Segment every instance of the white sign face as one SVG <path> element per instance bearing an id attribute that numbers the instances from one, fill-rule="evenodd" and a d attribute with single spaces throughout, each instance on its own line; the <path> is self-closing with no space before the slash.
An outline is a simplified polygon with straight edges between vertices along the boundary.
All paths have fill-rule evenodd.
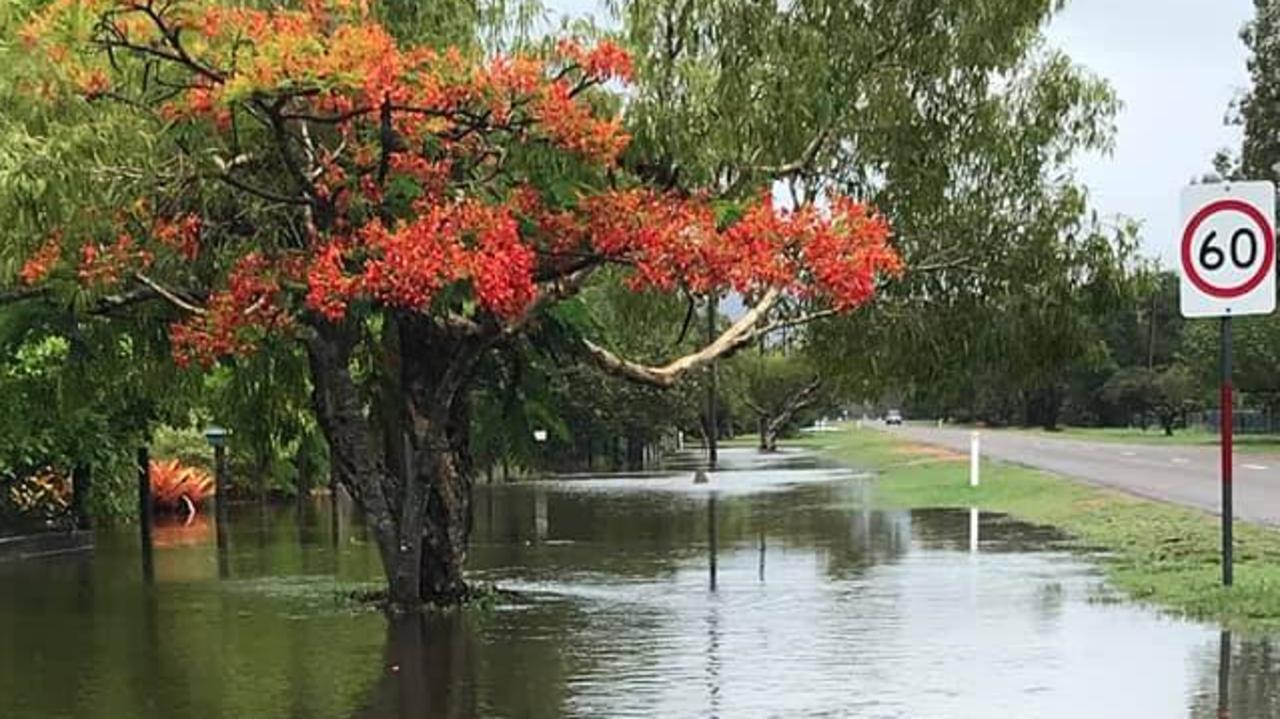
<path id="1" fill-rule="evenodd" d="M 1273 313 L 1276 305 L 1276 286 L 1275 188 L 1271 182 L 1231 182 L 1191 186 L 1184 189 L 1181 196 L 1182 226 L 1178 255 L 1181 280 L 1180 305 L 1184 317 L 1216 317 Z"/>

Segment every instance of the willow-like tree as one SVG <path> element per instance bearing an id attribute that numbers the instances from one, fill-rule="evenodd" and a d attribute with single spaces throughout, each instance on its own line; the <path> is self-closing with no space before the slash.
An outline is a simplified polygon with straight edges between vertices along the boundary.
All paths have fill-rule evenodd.
<path id="1" fill-rule="evenodd" d="M 1108 86 L 1049 45 L 1042 30 L 1063 3 L 1040 0 L 793 0 L 785 3 L 682 0 L 613 0 L 637 55 L 640 90 L 627 106 L 636 146 L 645 147 L 650 175 L 681 185 L 716 186 L 751 194 L 761 181 L 779 177 L 797 199 L 841 192 L 869 200 L 894 219 L 895 247 L 913 271 L 887 286 L 871 308 L 824 324 L 808 341 L 827 387 L 838 394 L 874 398 L 893 386 L 934 398 L 945 409 L 961 409 L 990 388 L 1020 404 L 1023 397 L 1041 399 L 1047 424 L 1061 401 L 1060 383 L 1068 368 L 1097 353 L 1096 317 L 1105 317 L 1120 300 L 1102 300 L 1122 292 L 1135 239 L 1126 228 L 1114 233 L 1091 218 L 1085 193 L 1071 175 L 1076 154 L 1108 149 L 1117 100 Z"/>
<path id="2" fill-rule="evenodd" d="M 617 268 L 632 291 L 741 294 L 750 308 L 719 336 L 698 350 L 657 366 L 632 361 L 583 336 L 582 355 L 631 380 L 664 387 L 777 327 L 859 307 L 873 296 L 879 275 L 900 271 L 886 220 L 867 205 L 833 194 L 822 204 L 779 210 L 767 197 L 727 208 L 706 196 L 652 188 L 616 162 L 628 145 L 617 89 L 632 73 L 630 56 L 611 42 L 588 45 L 566 37 L 539 53 L 481 57 L 472 50 L 431 48 L 398 41 L 364 2 L 324 0 L 260 9 L 203 0 L 57 0 L 30 18 L 21 35 L 33 57 L 47 58 L 30 88 L 54 103 L 135 114 L 162 163 L 103 167 L 101 191 L 85 193 L 61 226 L 47 226 L 20 273 L 28 287 L 132 287 L 165 301 L 182 314 L 171 326 L 172 351 L 180 365 L 207 365 L 258 351 L 265 341 L 292 337 L 307 347 L 317 418 L 329 442 L 333 469 L 364 510 L 381 551 L 393 608 L 459 600 L 468 594 L 463 572 L 472 503 L 467 390 L 483 355 L 537 327 L 608 268 Z"/>

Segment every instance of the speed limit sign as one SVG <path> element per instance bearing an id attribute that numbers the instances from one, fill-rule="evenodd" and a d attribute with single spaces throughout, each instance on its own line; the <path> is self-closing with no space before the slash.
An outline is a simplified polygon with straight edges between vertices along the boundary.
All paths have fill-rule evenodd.
<path id="1" fill-rule="evenodd" d="M 1274 220 L 1275 190 L 1272 182 L 1241 182 L 1189 186 L 1182 193 L 1182 232 L 1179 251 L 1181 275 L 1181 311 L 1185 317 L 1219 317 L 1272 313 L 1276 304 L 1275 276 L 1276 244 Z"/>
<path id="2" fill-rule="evenodd" d="M 1275 191 L 1272 182 L 1241 182 L 1190 186 L 1182 191 L 1182 231 L 1179 248 L 1181 312 L 1186 317 L 1218 317 L 1220 326 L 1220 412 L 1217 420 L 1221 451 L 1222 527 L 1222 582 L 1225 587 L 1233 585 L 1233 465 L 1234 403 L 1232 343 L 1232 317 L 1272 313 L 1276 304 L 1275 286 L 1276 246 L 1274 217 Z"/>

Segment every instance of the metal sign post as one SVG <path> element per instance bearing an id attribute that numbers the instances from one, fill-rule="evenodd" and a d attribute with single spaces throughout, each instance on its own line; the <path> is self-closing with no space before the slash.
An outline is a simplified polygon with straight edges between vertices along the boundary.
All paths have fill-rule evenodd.
<path id="1" fill-rule="evenodd" d="M 1270 314 L 1276 307 L 1275 187 L 1271 182 L 1242 182 L 1190 186 L 1182 192 L 1182 234 L 1179 248 L 1180 266 L 1180 305 L 1183 316 L 1191 318 L 1220 317 L 1221 345 L 1220 425 L 1222 516 L 1222 582 L 1225 587 L 1233 585 L 1233 435 L 1232 316 Z"/>
<path id="2" fill-rule="evenodd" d="M 1232 318 L 1224 315 L 1221 319 L 1221 344 L 1220 427 L 1221 449 L 1222 535 L 1222 584 L 1230 587 L 1233 583 L 1233 438 L 1232 329 Z"/>

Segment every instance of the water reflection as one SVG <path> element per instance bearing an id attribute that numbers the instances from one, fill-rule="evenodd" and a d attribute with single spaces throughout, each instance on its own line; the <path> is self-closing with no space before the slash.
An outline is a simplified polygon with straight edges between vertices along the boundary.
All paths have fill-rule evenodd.
<path id="1" fill-rule="evenodd" d="M 389 717 L 439 717 L 443 719 L 478 716 L 475 689 L 467 679 L 474 672 L 476 652 L 471 645 L 473 633 L 464 626 L 465 619 L 456 613 L 443 616 L 420 616 L 400 617 L 388 622 L 382 677 L 362 708 L 352 716 L 361 719 L 383 719 Z"/>
<path id="2" fill-rule="evenodd" d="M 944 717 L 1255 717 L 1280 715 L 1280 672 L 1272 642 L 1158 617 L 1140 606 L 1095 602 L 1101 580 L 1091 565 L 1061 548 L 1055 532 L 972 510 L 888 511 L 868 506 L 868 482 L 801 456 L 764 459 L 728 449 L 709 485 L 692 485 L 691 473 L 574 480 L 482 488 L 476 499 L 473 577 L 520 591 L 520 598 L 491 609 L 387 622 L 377 614 L 353 614 L 337 599 L 338 583 L 377 579 L 377 556 L 356 518 L 322 500 L 275 508 L 233 507 L 228 523 L 154 530 L 153 585 L 144 584 L 137 530 L 101 536 L 97 554 L 0 568 L 0 717 L 398 719 L 429 717 L 765 716 Z"/>
<path id="3" fill-rule="evenodd" d="M 708 544 L 709 558 L 709 587 L 712 592 L 716 591 L 717 577 L 718 534 L 716 508 L 716 498 L 714 494 L 708 498 L 707 507 Z"/>
<path id="4" fill-rule="evenodd" d="M 1243 636 L 1224 630 L 1218 636 L 1217 640 L 1202 647 L 1198 689 L 1191 703 L 1191 715 L 1197 719 L 1209 719 L 1213 717 L 1239 719 L 1280 716 L 1280 658 L 1274 641 L 1258 637 Z"/>
<path id="5" fill-rule="evenodd" d="M 1230 719 L 1230 687 L 1232 634 L 1228 631 L 1222 631 L 1220 637 L 1218 683 L 1218 718 L 1223 719 Z"/>

